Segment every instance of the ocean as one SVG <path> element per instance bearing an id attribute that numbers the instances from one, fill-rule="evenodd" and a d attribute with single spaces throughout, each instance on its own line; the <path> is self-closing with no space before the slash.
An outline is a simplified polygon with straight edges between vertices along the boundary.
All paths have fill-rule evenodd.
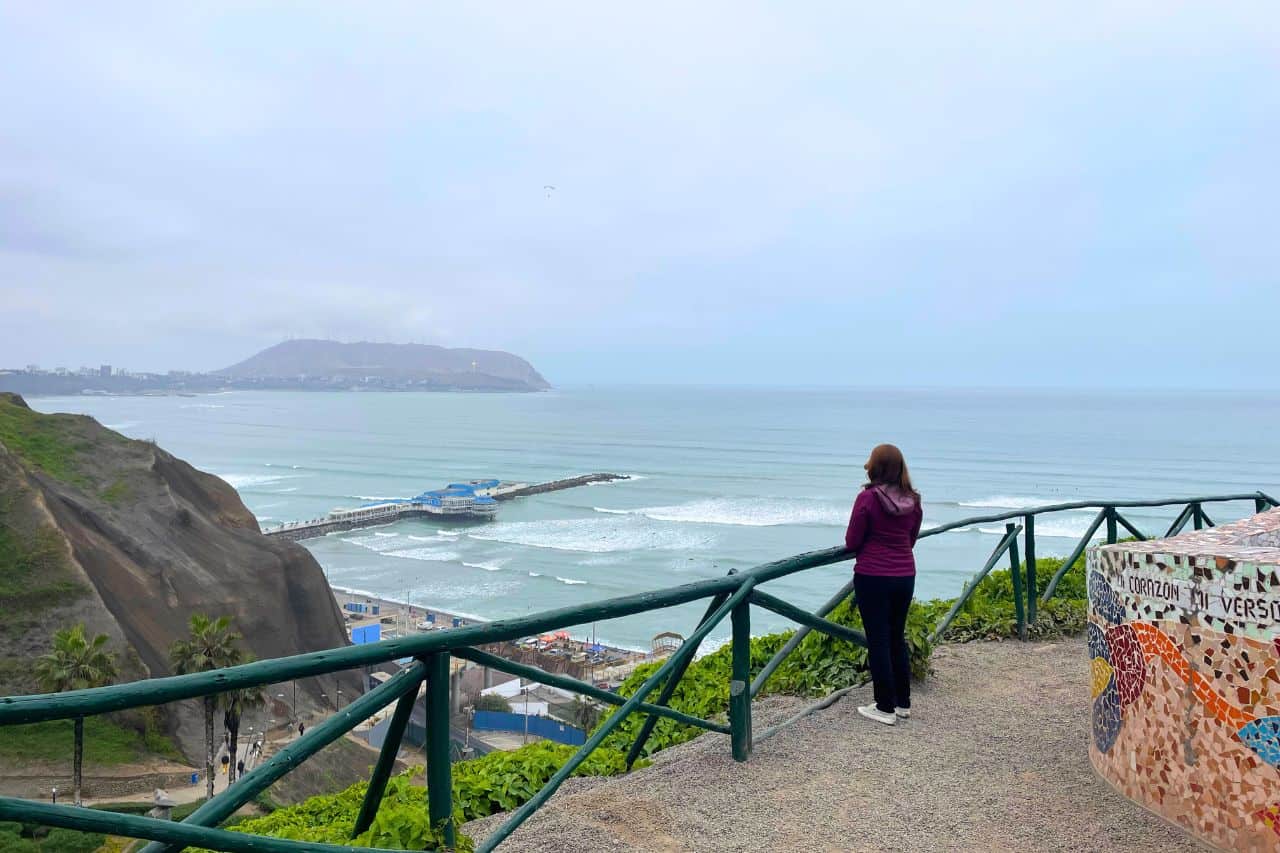
<path id="1" fill-rule="evenodd" d="M 86 413 L 129 437 L 155 439 L 162 447 L 231 483 L 265 527 L 389 497 L 405 497 L 458 480 L 485 477 L 533 482 L 598 471 L 630 474 L 632 479 L 506 502 L 493 522 L 460 526 L 417 520 L 306 541 L 333 584 L 488 620 L 679 584 L 840 543 L 869 448 L 885 440 L 901 446 L 925 502 L 925 527 L 1006 509 L 1070 500 L 1170 497 L 1261 489 L 1280 495 L 1280 394 L 969 390 L 789 389 L 599 386 L 527 394 L 298 392 L 231 392 L 193 397 L 47 397 L 28 400 L 37 410 Z M 925 540 L 918 545 L 918 597 L 953 596 L 982 564 L 1004 529 L 978 524 Z M 645 649 L 658 631 L 692 631 L 703 603 L 575 629 L 614 644 Z M 768 591 L 812 609 L 845 582 L 851 566 L 841 563 L 770 583 Z M 1037 521 L 1039 555 L 1066 555 L 1094 514 L 1080 510 Z M 1144 531 L 1163 532 L 1177 508 L 1126 513 Z M 786 620 L 760 609 L 753 611 L 753 634 L 788 627 Z M 1216 522 L 1252 512 L 1251 503 L 1206 508 Z M 712 639 L 727 637 L 727 622 Z"/>

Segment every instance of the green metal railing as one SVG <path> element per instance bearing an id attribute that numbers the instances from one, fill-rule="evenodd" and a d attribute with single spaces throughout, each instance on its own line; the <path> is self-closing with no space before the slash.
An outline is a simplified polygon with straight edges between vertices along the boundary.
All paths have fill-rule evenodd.
<path id="1" fill-rule="evenodd" d="M 427 811 L 432 825 L 443 827 L 447 844 L 454 840 L 449 734 L 449 657 L 454 656 L 521 677 L 533 679 L 616 706 L 616 710 L 530 800 L 519 807 L 476 849 L 490 852 L 536 811 L 605 739 L 634 712 L 647 716 L 627 754 L 628 768 L 640 757 L 657 721 L 663 718 L 728 736 L 734 759 L 745 762 L 752 751 L 751 700 L 811 630 L 864 646 L 863 634 L 824 618 L 853 592 L 850 581 L 813 614 L 758 588 L 768 582 L 854 557 L 846 548 L 838 547 L 794 556 L 710 580 L 451 630 L 250 663 L 220 670 L 61 693 L 0 698 L 0 726 L 73 718 L 190 699 L 410 658 L 414 662 L 284 747 L 180 822 L 0 796 L 0 818 L 150 840 L 147 853 L 198 846 L 216 850 L 279 853 L 373 850 L 369 848 L 295 841 L 231 832 L 216 827 L 285 774 L 375 713 L 394 704 L 395 709 L 352 835 L 367 831 L 377 812 L 418 693 L 426 685 L 427 765 Z M 980 523 L 1006 522 L 1005 533 L 980 572 L 970 581 L 932 635 L 940 638 L 985 576 L 1007 555 L 1013 582 L 1019 635 L 1025 638 L 1028 624 L 1036 621 L 1036 603 L 1049 600 L 1061 578 L 1105 523 L 1107 543 L 1116 543 L 1120 528 L 1139 538 L 1148 538 L 1119 513 L 1122 508 L 1183 506 L 1165 535 L 1174 535 L 1191 522 L 1197 530 L 1213 524 L 1203 509 L 1204 504 L 1249 500 L 1258 512 L 1280 504 L 1264 492 L 1163 500 L 1065 503 L 964 519 L 921 532 L 921 539 Z M 707 599 L 707 609 L 693 632 L 630 697 L 623 697 L 580 680 L 510 661 L 475 647 L 660 609 Z M 731 675 L 727 725 L 676 711 L 667 704 L 704 639 L 727 618 L 731 624 Z M 1035 519 L 1047 513 L 1097 508 L 1098 515 L 1038 599 L 1035 571 Z M 752 680 L 750 672 L 750 609 L 754 604 L 799 623 L 800 628 Z M 1024 543 L 1025 571 L 1019 556 L 1019 535 Z"/>

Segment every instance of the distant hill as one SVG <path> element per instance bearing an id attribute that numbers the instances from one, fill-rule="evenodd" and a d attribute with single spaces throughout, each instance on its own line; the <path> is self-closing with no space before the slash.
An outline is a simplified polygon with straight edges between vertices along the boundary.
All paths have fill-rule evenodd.
<path id="1" fill-rule="evenodd" d="M 430 388 L 452 388 L 486 390 L 545 390 L 551 386 L 526 360 L 507 352 L 461 348 L 453 349 L 432 345 L 376 343 L 372 342 L 342 343 L 333 341 L 301 339 L 280 343 L 216 373 L 235 379 L 277 380 L 304 377 L 358 382 L 366 377 L 401 383 L 411 383 Z"/>

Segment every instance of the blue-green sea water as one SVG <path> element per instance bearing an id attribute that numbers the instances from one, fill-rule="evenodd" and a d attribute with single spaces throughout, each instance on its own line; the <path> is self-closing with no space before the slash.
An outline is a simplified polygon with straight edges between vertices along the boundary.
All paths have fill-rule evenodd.
<path id="1" fill-rule="evenodd" d="M 460 479 L 491 477 L 532 482 L 597 471 L 631 474 L 634 479 L 507 502 L 495 522 L 461 527 L 418 520 L 306 541 L 333 583 L 480 618 L 503 617 L 678 584 L 839 543 L 868 449 L 885 440 L 902 446 L 925 503 L 925 526 L 1040 503 L 1101 498 L 1150 498 L 1262 489 L 1280 494 L 1280 396 L 1206 393 L 824 390 L 583 387 L 534 394 L 233 392 L 197 397 L 37 397 L 29 402 L 40 411 L 82 412 L 131 437 L 147 438 L 234 485 L 265 527 L 385 497 L 404 497 Z M 982 523 L 920 542 L 918 596 L 953 596 L 991 552 L 1002 526 Z M 600 640 L 642 649 L 659 630 L 690 631 L 703 607 L 697 604 L 595 625 Z M 825 600 L 846 578 L 851 567 L 843 563 L 771 583 L 769 591 L 810 608 Z M 1085 531 L 1093 513 L 1079 510 L 1038 521 L 1040 555 L 1065 554 Z M 1128 515 L 1143 530 L 1163 532 L 1175 510 L 1136 510 Z M 756 609 L 753 633 L 785 627 L 782 618 Z M 1248 503 L 1208 509 L 1219 523 L 1252 511 Z"/>

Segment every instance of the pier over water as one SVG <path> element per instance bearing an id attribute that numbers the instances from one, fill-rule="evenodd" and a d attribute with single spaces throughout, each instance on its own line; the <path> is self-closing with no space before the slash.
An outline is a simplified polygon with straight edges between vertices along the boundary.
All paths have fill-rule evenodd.
<path id="1" fill-rule="evenodd" d="M 628 475 L 608 473 L 593 473 L 534 484 L 486 479 L 450 484 L 444 488 L 424 492 L 412 498 L 381 501 L 350 509 L 338 508 L 320 518 L 285 523 L 277 527 L 264 530 L 262 534 L 295 541 L 322 536 L 330 533 L 390 524 L 406 518 L 437 518 L 451 520 L 490 520 L 497 515 L 498 502 L 598 483 L 629 479 Z"/>

